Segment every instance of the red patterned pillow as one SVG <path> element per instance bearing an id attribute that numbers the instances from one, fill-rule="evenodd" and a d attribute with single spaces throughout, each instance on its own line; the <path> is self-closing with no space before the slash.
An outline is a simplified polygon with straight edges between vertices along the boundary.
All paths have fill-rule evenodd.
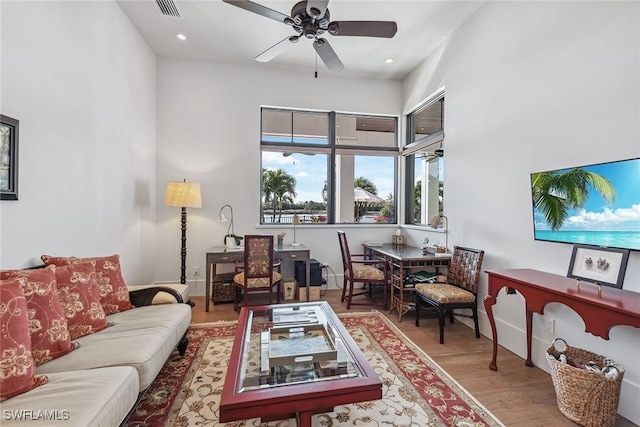
<path id="1" fill-rule="evenodd" d="M 19 270 L 1 270 L 0 273 L 0 280 L 6 280 L 12 277 L 13 273 Z"/>
<path id="2" fill-rule="evenodd" d="M 55 265 L 45 268 L 26 270 L 15 270 L 11 272 L 12 277 L 23 277 L 23 292 L 27 302 L 27 312 L 31 337 L 31 351 L 37 365 L 59 357 L 73 350 L 73 346 L 67 325 L 67 321 L 59 299 L 56 280 Z"/>
<path id="3" fill-rule="evenodd" d="M 133 308 L 130 301 L 128 289 L 121 273 L 121 268 L 119 260 L 119 255 L 116 254 L 111 256 L 103 257 L 75 258 L 77 257 L 52 257 L 44 254 L 41 258 L 45 264 L 66 265 L 81 263 L 86 262 L 91 262 L 95 267 L 100 294 L 100 300 L 106 315 L 122 312 Z"/>
<path id="4" fill-rule="evenodd" d="M 55 271 L 60 301 L 65 314 L 71 339 L 76 339 L 83 336 L 97 332 L 107 327 L 107 321 L 105 313 L 101 305 L 95 269 L 90 262 L 55 267 Z"/>
<path id="5" fill-rule="evenodd" d="M 30 390 L 48 382 L 48 377 L 41 375 L 36 375 L 36 365 L 31 353 L 31 339 L 29 333 L 29 324 L 27 316 L 27 303 L 22 291 L 22 284 L 23 278 L 15 278 L 6 280 L 0 280 L 0 335 L 0 402 Z"/>

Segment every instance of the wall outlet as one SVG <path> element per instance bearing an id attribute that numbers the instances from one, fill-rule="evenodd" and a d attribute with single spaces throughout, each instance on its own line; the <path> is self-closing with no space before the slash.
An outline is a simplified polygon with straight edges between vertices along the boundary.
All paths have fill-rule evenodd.
<path id="1" fill-rule="evenodd" d="M 551 334 L 554 334 L 555 326 L 555 320 L 552 318 L 545 317 L 545 331 Z"/>
<path id="2" fill-rule="evenodd" d="M 195 276 L 199 276 L 200 274 L 200 267 L 198 266 L 193 266 L 192 269 L 193 269 L 193 273 Z"/>

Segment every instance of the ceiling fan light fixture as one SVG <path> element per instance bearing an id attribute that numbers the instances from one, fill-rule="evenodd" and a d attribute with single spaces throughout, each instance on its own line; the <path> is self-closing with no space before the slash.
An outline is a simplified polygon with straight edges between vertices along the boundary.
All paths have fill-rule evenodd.
<path id="1" fill-rule="evenodd" d="M 312 24 L 308 24 L 304 26 L 303 32 L 304 36 L 308 39 L 314 39 L 316 36 L 316 28 Z"/>

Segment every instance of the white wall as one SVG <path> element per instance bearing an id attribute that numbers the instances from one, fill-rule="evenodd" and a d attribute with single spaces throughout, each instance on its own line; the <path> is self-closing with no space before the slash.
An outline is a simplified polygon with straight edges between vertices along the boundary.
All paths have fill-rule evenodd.
<path id="1" fill-rule="evenodd" d="M 180 214 L 178 208 L 166 207 L 162 204 L 167 181 L 184 179 L 201 183 L 203 209 L 188 209 L 187 252 L 187 279 L 193 283 L 193 267 L 198 265 L 204 278 L 205 251 L 210 247 L 221 244 L 227 225 L 217 222 L 219 209 L 226 203 L 234 207 L 235 230 L 237 234 L 286 232 L 288 241 L 293 235 L 290 227 L 258 227 L 260 194 L 260 105 L 401 115 L 401 82 L 337 79 L 324 72 L 315 80 L 311 66 L 307 74 L 273 73 L 258 67 L 246 67 L 216 63 L 158 58 L 158 137 L 157 200 L 158 260 L 156 274 L 157 281 L 174 281 L 180 276 Z M 337 236 L 333 227 L 304 226 L 298 229 L 297 240 L 311 248 L 312 256 L 321 261 L 329 263 L 339 272 L 340 257 Z M 191 289 L 194 294 L 204 294 L 204 279 Z M 354 244 L 364 239 L 354 234 Z M 359 234 L 367 232 L 360 228 Z"/>
<path id="2" fill-rule="evenodd" d="M 480 248 L 486 251 L 483 269 L 532 268 L 566 276 L 572 245 L 533 241 L 529 174 L 533 172 L 636 157 L 640 156 L 640 5 L 636 2 L 489 2 L 467 21 L 439 51 L 421 65 L 404 83 L 404 113 L 439 88 L 445 86 L 446 105 L 445 118 L 445 214 L 449 217 L 450 247 L 457 244 Z M 545 307 L 545 314 L 556 319 L 556 336 L 563 337 L 572 345 L 611 357 L 626 368 L 619 413 L 640 425 L 640 361 L 640 330 L 627 326 L 613 327 L 609 341 L 584 333 L 584 323 L 575 312 L 555 302 Z M 494 307 L 500 344 L 522 357 L 526 357 L 524 301 L 520 295 L 506 296 L 503 291 Z M 548 371 L 544 352 L 554 337 L 543 330 L 542 316 L 534 315 L 533 363 Z M 632 251 L 623 288 L 640 293 L 640 253 Z M 491 336 L 486 315 L 481 314 L 482 333 Z M 413 243 L 421 242 L 425 232 L 409 231 Z M 487 277 L 482 277 L 480 298 L 487 294 Z"/>
<path id="3" fill-rule="evenodd" d="M 121 254 L 124 277 L 128 283 L 147 283 L 153 279 L 155 219 L 155 56 L 115 2 L 1 2 L 1 112 L 20 121 L 19 162 L 19 201 L 0 201 L 0 269 L 19 268 L 39 264 L 41 254 L 83 256 Z"/>

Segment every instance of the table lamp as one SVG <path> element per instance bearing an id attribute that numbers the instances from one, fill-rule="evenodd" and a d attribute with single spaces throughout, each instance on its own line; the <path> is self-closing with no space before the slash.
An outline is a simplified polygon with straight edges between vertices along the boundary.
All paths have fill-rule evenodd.
<path id="1" fill-rule="evenodd" d="M 182 182 L 169 182 L 166 189 L 165 202 L 165 206 L 172 206 L 181 207 L 181 230 L 182 234 L 181 241 L 181 284 L 186 284 L 186 241 L 187 217 L 186 208 L 201 208 L 202 204 L 200 184 L 187 182 L 185 180 Z"/>

